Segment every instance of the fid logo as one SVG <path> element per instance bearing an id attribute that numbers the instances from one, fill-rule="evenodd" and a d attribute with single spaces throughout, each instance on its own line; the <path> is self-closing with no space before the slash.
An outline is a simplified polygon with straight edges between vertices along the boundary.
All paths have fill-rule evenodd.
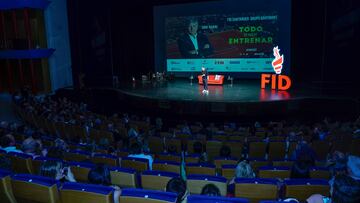
<path id="1" fill-rule="evenodd" d="M 276 47 L 273 48 L 273 54 L 275 57 L 276 58 L 272 61 L 272 65 L 274 70 L 276 74 L 281 74 L 282 69 L 282 65 L 284 61 L 284 57 L 282 54 L 280 57 L 280 50 L 277 45 Z"/>
<path id="2" fill-rule="evenodd" d="M 271 89 L 276 90 L 274 89 L 283 90 L 288 90 L 291 86 L 291 80 L 288 76 L 284 75 L 281 75 L 284 60 L 284 56 L 280 54 L 280 50 L 277 46 L 273 48 L 274 61 L 273 59 L 272 64 L 274 70 L 276 74 L 261 74 L 261 89 L 265 89 L 266 84 L 267 84 L 271 82 Z"/>

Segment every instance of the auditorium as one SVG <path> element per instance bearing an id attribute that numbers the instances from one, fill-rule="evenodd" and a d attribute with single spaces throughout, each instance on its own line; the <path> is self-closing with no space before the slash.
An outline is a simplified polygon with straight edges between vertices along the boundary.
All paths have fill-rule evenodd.
<path id="1" fill-rule="evenodd" d="M 359 81 L 360 13 L 360 0 L 172 0 L 0 0 L 0 203 L 360 203 L 360 89 Z"/>

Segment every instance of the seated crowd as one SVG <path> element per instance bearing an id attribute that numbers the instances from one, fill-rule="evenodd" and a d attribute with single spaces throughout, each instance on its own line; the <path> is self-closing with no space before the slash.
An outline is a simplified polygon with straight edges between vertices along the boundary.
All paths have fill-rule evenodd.
<path id="1" fill-rule="evenodd" d="M 5 170 L 17 173 L 13 166 L 11 157 L 19 153 L 28 155 L 33 160 L 44 157 L 50 159 L 42 162 L 37 175 L 52 178 L 62 183 L 71 182 L 80 182 L 69 166 L 69 158 L 65 154 L 79 152 L 87 154 L 87 158 L 79 162 L 93 164 L 87 175 L 87 183 L 112 187 L 113 191 L 114 202 L 119 202 L 122 189 L 117 185 L 112 184 L 110 170 L 111 166 L 104 163 L 93 163 L 91 158 L 100 153 L 108 155 L 118 160 L 116 166 L 124 167 L 121 160 L 126 157 L 147 161 L 147 170 L 153 170 L 155 163 L 163 153 L 169 156 L 180 157 L 179 163 L 185 172 L 178 170 L 179 176 L 171 178 L 166 185 L 165 191 L 178 194 L 176 202 L 186 202 L 191 192 L 187 184 L 186 175 L 194 175 L 188 173 L 187 166 L 194 163 L 187 163 L 186 158 L 196 155 L 196 162 L 202 167 L 214 164 L 215 157 L 210 153 L 209 147 L 204 143 L 216 139 L 219 134 L 225 140 L 228 132 L 233 132 L 247 133 L 243 140 L 239 156 L 234 157 L 235 148 L 224 145 L 217 149 L 218 158 L 222 160 L 234 160 L 233 175 L 227 179 L 227 194 L 228 198 L 237 197 L 235 187 L 239 180 L 246 179 L 254 180 L 260 178 L 259 169 L 253 165 L 254 161 L 250 155 L 250 144 L 261 128 L 264 132 L 259 141 L 267 143 L 264 157 L 260 160 L 271 164 L 274 160 L 269 159 L 269 144 L 274 136 L 283 136 L 287 152 L 283 160 L 291 162 L 289 179 L 311 179 L 311 170 L 321 161 L 322 165 L 330 173 L 328 195 L 320 194 L 312 194 L 305 201 L 309 203 L 353 203 L 360 202 L 360 160 L 359 153 L 341 152 L 330 148 L 334 145 L 331 137 L 333 132 L 347 132 L 351 140 L 359 139 L 360 130 L 360 118 L 353 122 L 344 122 L 332 121 L 328 118 L 318 123 L 304 123 L 270 122 L 265 125 L 257 121 L 254 125 L 233 123 L 217 124 L 211 123 L 204 125 L 200 121 L 190 125 L 185 121 L 172 126 L 160 118 L 156 118 L 153 123 L 149 117 L 143 117 L 115 114 L 109 118 L 89 111 L 86 104 L 77 104 L 70 101 L 65 98 L 55 99 L 49 96 L 37 97 L 28 92 L 19 92 L 13 97 L 18 112 L 23 122 L 19 124 L 4 121 L 0 123 L 0 170 Z M 55 127 L 54 131 L 46 129 L 46 125 L 40 124 L 36 118 L 44 119 L 49 123 L 60 123 L 66 126 L 79 126 L 85 131 L 84 136 L 72 136 Z M 220 189 L 216 184 L 208 183 L 201 188 L 200 195 L 213 196 L 222 196 Z M 331 143 L 324 160 L 320 161 L 314 145 L 315 141 L 325 141 Z M 96 139 L 90 135 L 93 130 L 106 131 L 111 133 L 113 139 L 104 138 Z M 178 139 L 177 135 L 188 136 L 177 146 L 171 142 Z M 285 183 L 285 179 L 277 178 L 278 191 L 281 191 Z M 159 149 L 152 147 L 151 137 L 158 138 L 156 145 Z M 290 152 L 290 142 L 296 142 L 296 147 Z M 277 198 L 291 200 L 280 192 Z M 221 166 L 214 175 L 221 177 Z M 188 140 L 194 140 L 193 145 L 189 145 Z M 31 120 L 25 115 L 32 115 Z M 300 202 L 301 200 L 291 199 Z"/>

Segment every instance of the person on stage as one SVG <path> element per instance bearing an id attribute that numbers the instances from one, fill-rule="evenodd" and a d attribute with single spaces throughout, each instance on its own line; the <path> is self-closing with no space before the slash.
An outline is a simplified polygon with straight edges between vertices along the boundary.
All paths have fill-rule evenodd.
<path id="1" fill-rule="evenodd" d="M 204 93 L 208 94 L 209 93 L 208 88 L 208 75 L 207 70 L 204 66 L 200 69 L 202 70 L 202 74 L 203 86 L 204 87 L 203 92 Z"/>

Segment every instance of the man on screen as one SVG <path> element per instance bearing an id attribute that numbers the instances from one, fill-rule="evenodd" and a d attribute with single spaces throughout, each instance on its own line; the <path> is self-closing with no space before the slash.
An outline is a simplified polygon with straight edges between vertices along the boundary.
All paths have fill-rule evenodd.
<path id="1" fill-rule="evenodd" d="M 195 19 L 191 19 L 188 21 L 187 28 L 187 32 L 182 36 L 178 39 L 178 46 L 181 54 L 183 58 L 204 58 L 212 54 L 213 53 L 213 49 L 206 35 L 202 34 L 203 33 L 198 33 L 198 27 L 199 25 L 197 20 Z"/>

